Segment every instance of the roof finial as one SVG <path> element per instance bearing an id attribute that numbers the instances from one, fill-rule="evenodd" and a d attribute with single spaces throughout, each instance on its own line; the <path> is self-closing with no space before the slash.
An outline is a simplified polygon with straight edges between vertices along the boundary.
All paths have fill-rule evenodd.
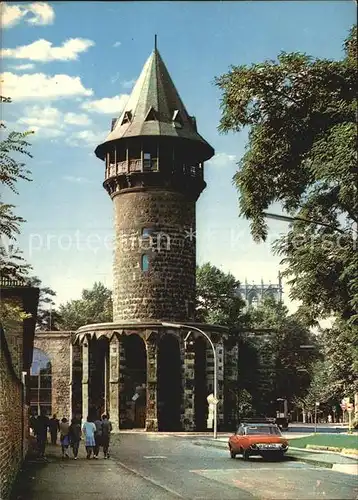
<path id="1" fill-rule="evenodd" d="M 157 34 L 155 34 L 154 39 L 154 50 L 157 50 Z"/>

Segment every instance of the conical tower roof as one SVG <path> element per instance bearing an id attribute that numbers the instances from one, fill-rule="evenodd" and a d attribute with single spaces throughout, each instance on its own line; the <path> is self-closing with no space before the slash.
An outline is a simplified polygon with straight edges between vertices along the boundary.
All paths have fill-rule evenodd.
<path id="1" fill-rule="evenodd" d="M 98 157 L 103 158 L 107 149 L 106 144 L 115 141 L 142 136 L 160 136 L 194 141 L 202 151 L 203 161 L 213 156 L 214 150 L 197 131 L 195 118 L 189 115 L 184 105 L 156 46 L 147 61 L 120 116 L 115 122 L 112 130 L 104 142 L 97 147 L 95 152 Z"/>

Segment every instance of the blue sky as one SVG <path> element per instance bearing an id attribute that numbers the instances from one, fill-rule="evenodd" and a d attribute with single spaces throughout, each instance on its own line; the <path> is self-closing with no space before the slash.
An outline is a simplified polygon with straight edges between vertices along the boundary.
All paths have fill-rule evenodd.
<path id="1" fill-rule="evenodd" d="M 240 280 L 276 282 L 280 259 L 272 255 L 270 243 L 288 227 L 285 222 L 271 221 L 268 243 L 258 245 L 252 242 L 248 222 L 238 217 L 237 195 L 231 181 L 237 162 L 244 152 L 246 133 L 223 135 L 218 134 L 220 92 L 213 84 L 214 77 L 225 73 L 231 64 L 247 64 L 275 58 L 280 51 L 302 51 L 317 57 L 340 59 L 343 41 L 355 18 L 356 6 L 354 0 L 340 1 L 236 2 L 62 2 L 5 4 L 2 19 L 4 29 L 2 41 L 3 94 L 11 96 L 14 102 L 3 107 L 3 118 L 10 129 L 37 131 L 31 139 L 34 158 L 27 163 L 33 174 L 33 182 L 19 184 L 20 197 L 7 196 L 6 200 L 17 204 L 17 212 L 27 218 L 18 242 L 37 275 L 57 292 L 59 302 L 79 297 L 82 289 L 99 280 L 111 287 L 112 249 L 112 202 L 102 186 L 105 166 L 92 152 L 108 133 L 112 117 L 117 116 L 153 47 L 155 32 L 158 36 L 158 48 L 189 113 L 196 116 L 199 131 L 215 149 L 217 155 L 206 165 L 205 178 L 208 185 L 197 205 L 197 258 L 199 264 L 208 261 L 226 271 L 230 271 Z M 293 312 L 297 304 L 289 302 L 287 286 L 284 299 Z"/>

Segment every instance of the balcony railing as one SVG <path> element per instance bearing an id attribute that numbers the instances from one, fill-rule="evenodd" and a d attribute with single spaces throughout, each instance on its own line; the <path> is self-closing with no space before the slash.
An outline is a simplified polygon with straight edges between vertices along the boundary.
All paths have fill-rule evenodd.
<path id="1" fill-rule="evenodd" d="M 158 158 L 153 158 L 151 159 L 132 159 L 109 164 L 106 169 L 106 178 L 114 177 L 118 175 L 137 172 L 153 172 L 158 171 Z M 201 178 L 203 175 L 203 164 L 201 163 L 191 165 L 187 165 L 180 163 L 173 163 L 172 173 L 181 173 L 194 178 Z"/>

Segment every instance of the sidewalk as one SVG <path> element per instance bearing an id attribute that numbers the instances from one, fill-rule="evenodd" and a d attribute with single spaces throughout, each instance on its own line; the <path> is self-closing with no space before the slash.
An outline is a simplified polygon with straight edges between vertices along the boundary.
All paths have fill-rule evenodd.
<path id="1" fill-rule="evenodd" d="M 46 461 L 30 457 L 26 460 L 13 488 L 10 500 L 119 500 L 133 500 L 133 491 L 137 493 L 137 498 L 157 498 L 163 500 L 163 496 L 158 496 L 157 488 L 140 479 L 130 471 L 119 466 L 114 459 L 103 459 L 103 453 L 100 453 L 100 458 L 87 460 L 82 440 L 80 447 L 78 459 L 74 460 L 71 452 L 69 459 L 62 459 L 60 446 L 48 445 L 46 449 Z"/>
<path id="2" fill-rule="evenodd" d="M 327 468 L 340 472 L 356 475 L 358 474 L 358 461 L 355 457 L 351 457 L 337 453 L 308 450 L 301 448 L 297 448 L 290 446 L 286 456 L 290 460 L 300 461 Z M 215 441 L 213 437 L 202 437 L 198 439 L 193 439 L 193 444 L 204 447 L 209 446 L 228 451 L 228 437 L 219 436 Z"/>

